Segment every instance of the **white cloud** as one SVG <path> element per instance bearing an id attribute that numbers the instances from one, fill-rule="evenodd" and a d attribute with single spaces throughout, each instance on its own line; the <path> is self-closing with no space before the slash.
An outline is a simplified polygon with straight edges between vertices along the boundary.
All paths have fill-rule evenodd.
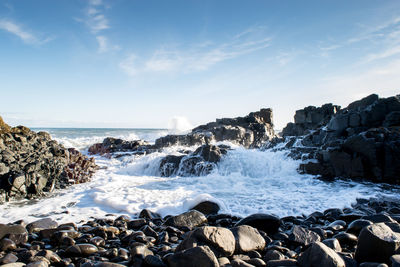
<path id="1" fill-rule="evenodd" d="M 149 71 L 172 71 L 181 70 L 185 72 L 199 71 L 206 70 L 218 63 L 260 50 L 270 46 L 271 38 L 267 37 L 255 38 L 252 34 L 255 30 L 249 30 L 233 37 L 230 41 L 220 44 L 216 44 L 213 42 L 202 43 L 202 45 L 193 45 L 189 48 L 171 49 L 162 48 L 155 51 L 150 59 L 146 60 L 144 64 L 144 70 Z"/>
<path id="2" fill-rule="evenodd" d="M 137 72 L 137 70 L 135 66 L 136 56 L 137 55 L 131 54 L 125 58 L 122 62 L 120 62 L 119 66 L 126 74 L 130 76 L 134 76 Z"/>
<path id="3" fill-rule="evenodd" d="M 394 56 L 400 54 L 400 44 L 392 47 L 390 47 L 378 53 L 371 54 L 366 57 L 366 61 L 369 62 L 376 60 L 383 59 Z"/>
<path id="4" fill-rule="evenodd" d="M 108 52 L 114 50 L 119 50 L 120 48 L 119 46 L 115 45 L 111 45 L 107 37 L 102 35 L 98 35 L 100 36 L 96 36 L 96 39 L 98 43 L 98 51 L 99 53 L 103 53 Z"/>
<path id="5" fill-rule="evenodd" d="M 40 38 L 31 32 L 30 32 L 25 29 L 24 29 L 19 25 L 11 21 L 5 19 L 1 19 L 3 20 L 0 20 L 0 29 L 8 32 L 15 35 L 21 39 L 24 42 L 28 44 L 32 44 L 37 45 L 43 44 L 53 39 L 49 37 L 44 39 Z"/>
<path id="6" fill-rule="evenodd" d="M 90 0 L 87 9 L 85 10 L 85 14 L 86 18 L 82 19 L 76 19 L 82 23 L 83 21 L 93 34 L 95 34 L 99 33 L 99 32 L 110 28 L 109 21 L 105 15 L 103 13 L 105 7 L 102 1 L 100 0 Z"/>

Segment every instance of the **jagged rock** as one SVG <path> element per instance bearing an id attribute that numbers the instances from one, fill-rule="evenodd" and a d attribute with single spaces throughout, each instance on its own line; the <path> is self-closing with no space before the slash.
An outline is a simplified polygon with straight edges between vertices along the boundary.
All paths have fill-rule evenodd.
<path id="1" fill-rule="evenodd" d="M 97 154 L 101 155 L 118 152 L 123 152 L 130 151 L 128 152 L 138 151 L 136 152 L 147 150 L 145 149 L 149 148 L 149 143 L 143 140 L 127 141 L 121 139 L 109 137 L 108 137 L 104 139 L 102 143 L 97 143 L 90 146 L 88 150 L 90 154 Z"/>
<path id="2" fill-rule="evenodd" d="M 390 262 L 390 258 L 400 247 L 400 234 L 394 232 L 387 226 L 383 223 L 378 223 L 367 226 L 363 228 L 359 235 L 358 240 L 357 247 L 355 255 L 355 259 L 360 262 L 364 262 L 368 261 L 373 262 L 383 262 L 388 263 Z"/>
<path id="3" fill-rule="evenodd" d="M 304 251 L 299 257 L 298 260 L 299 266 L 304 267 L 316 267 L 320 266 L 329 267 L 345 267 L 345 263 L 341 257 L 333 250 L 324 244 L 320 242 L 316 242 L 311 244 L 309 248 Z"/>
<path id="4" fill-rule="evenodd" d="M 260 146 L 262 142 L 270 140 L 274 135 L 271 109 L 262 109 L 258 112 L 254 112 L 244 117 L 218 119 L 214 122 L 199 126 L 193 129 L 191 133 L 184 135 L 170 135 L 157 139 L 155 143 L 155 147 L 160 148 L 176 145 L 192 146 L 208 144 L 213 141 L 229 141 L 248 147 L 255 147 Z"/>
<path id="5" fill-rule="evenodd" d="M 303 135 L 307 133 L 311 130 L 313 130 L 326 124 L 331 118 L 335 114 L 336 114 L 340 107 L 335 105 L 330 104 L 326 104 L 320 107 L 309 106 L 301 110 L 297 110 L 294 117 L 294 123 L 289 123 L 282 131 L 282 136 L 299 136 Z"/>
<path id="6" fill-rule="evenodd" d="M 11 199 L 30 198 L 43 195 L 46 192 L 50 192 L 55 188 L 64 188 L 69 185 L 88 181 L 97 168 L 93 158 L 88 158 L 75 149 L 67 149 L 50 138 L 50 134 L 43 132 L 33 132 L 29 128 L 22 126 L 11 128 L 0 132 L 0 203 Z"/>
<path id="7" fill-rule="evenodd" d="M 197 176 L 206 175 L 210 173 L 216 165 L 214 164 L 221 160 L 222 155 L 227 153 L 227 149 L 221 145 L 221 147 L 213 145 L 202 145 L 193 152 L 187 155 L 168 155 L 161 160 L 159 170 L 161 176 L 167 177 L 176 175 L 183 176 Z"/>

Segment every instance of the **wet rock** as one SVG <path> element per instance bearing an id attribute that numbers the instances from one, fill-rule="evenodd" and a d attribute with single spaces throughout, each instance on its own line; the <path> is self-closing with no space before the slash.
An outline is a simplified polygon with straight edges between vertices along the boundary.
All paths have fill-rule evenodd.
<path id="1" fill-rule="evenodd" d="M 400 254 L 395 254 L 397 255 L 393 255 L 390 257 L 391 265 L 393 267 L 400 267 Z"/>
<path id="2" fill-rule="evenodd" d="M 68 247 L 65 251 L 65 252 L 67 255 L 76 256 L 88 256 L 97 252 L 98 250 L 99 249 L 95 246 L 91 244 L 78 244 Z"/>
<path id="3" fill-rule="evenodd" d="M 240 259 L 235 259 L 231 261 L 231 266 L 234 267 L 254 267 L 254 265 L 248 263 Z"/>
<path id="4" fill-rule="evenodd" d="M 11 253 L 9 253 L 4 256 L 4 257 L 0 259 L 0 264 L 3 264 L 14 263 L 18 261 L 18 257 L 15 255 Z"/>
<path id="5" fill-rule="evenodd" d="M 191 210 L 182 214 L 168 218 L 165 222 L 165 224 L 171 226 L 179 228 L 185 227 L 189 229 L 193 229 L 193 228 L 201 225 L 207 222 L 207 218 L 200 212 L 195 210 Z"/>
<path id="6" fill-rule="evenodd" d="M 337 239 L 341 245 L 342 246 L 348 246 L 352 247 L 356 245 L 358 240 L 357 236 L 354 235 L 349 233 L 342 232 L 333 236 L 333 238 Z"/>
<path id="7" fill-rule="evenodd" d="M 39 232 L 41 230 L 45 229 L 56 228 L 58 227 L 58 223 L 52 219 L 50 218 L 44 218 L 28 224 L 26 227 L 29 233 L 35 232 Z"/>
<path id="8" fill-rule="evenodd" d="M 196 210 L 206 215 L 213 214 L 217 214 L 220 209 L 219 205 L 218 204 L 211 201 L 204 201 L 191 208 L 194 210 Z"/>
<path id="9" fill-rule="evenodd" d="M 4 238 L 0 240 L 0 251 L 10 251 L 16 249 L 17 246 L 16 246 L 15 242 L 10 239 L 6 238 Z"/>
<path id="10" fill-rule="evenodd" d="M 300 266 L 305 267 L 321 266 L 330 267 L 345 267 L 345 264 L 343 260 L 336 252 L 320 242 L 316 242 L 311 244 L 309 248 L 304 251 L 299 257 L 298 262 Z"/>
<path id="11" fill-rule="evenodd" d="M 325 245 L 337 252 L 341 252 L 342 250 L 341 246 L 338 240 L 339 239 L 333 238 L 328 238 L 330 239 L 326 239 L 322 241 Z"/>
<path id="12" fill-rule="evenodd" d="M 236 241 L 236 251 L 242 253 L 244 253 L 255 250 L 263 250 L 266 244 L 265 239 L 262 237 L 257 229 L 252 227 L 248 225 L 241 225 L 231 229 Z"/>
<path id="13" fill-rule="evenodd" d="M 358 238 L 358 242 L 356 251 L 355 255 L 355 259 L 359 262 L 364 262 L 368 261 L 373 262 L 383 262 L 388 263 L 390 262 L 389 258 L 394 255 L 397 250 L 400 246 L 400 236 L 383 223 L 376 223 L 378 224 L 373 224 L 362 229 Z"/>
<path id="14" fill-rule="evenodd" d="M 283 260 L 272 260 L 268 262 L 266 266 L 269 267 L 275 267 L 292 266 L 298 266 L 298 264 L 297 260 L 291 259 L 285 259 Z"/>
<path id="15" fill-rule="evenodd" d="M 279 218 L 273 215 L 267 214 L 254 214 L 240 220 L 239 222 L 235 224 L 235 226 L 246 225 L 248 225 L 263 231 L 269 234 L 273 234 L 277 232 L 279 228 L 280 224 L 280 222 Z"/>
<path id="16" fill-rule="evenodd" d="M 273 250 L 269 250 L 265 253 L 264 258 L 265 261 L 268 262 L 272 260 L 281 260 L 285 259 L 285 257 L 280 251 L 272 249 Z"/>
<path id="17" fill-rule="evenodd" d="M 320 236 L 314 232 L 306 229 L 300 226 L 295 225 L 292 230 L 289 236 L 289 240 L 294 243 L 298 245 L 308 246 L 306 245 L 319 241 L 320 241 Z"/>
<path id="18" fill-rule="evenodd" d="M 165 267 L 167 266 L 162 260 L 159 256 L 149 255 L 144 258 L 144 262 L 147 266 L 154 267 Z"/>
<path id="19" fill-rule="evenodd" d="M 178 252 L 172 255 L 167 258 L 168 266 L 173 267 L 179 267 L 183 266 L 192 267 L 219 267 L 218 261 L 214 254 L 209 247 L 205 246 L 200 246 Z"/>
<path id="20" fill-rule="evenodd" d="M 373 224 L 371 221 L 362 219 L 357 219 L 359 220 L 354 220 L 354 221 L 350 223 L 346 231 L 355 235 L 358 236 L 362 229 L 365 227 Z"/>
<path id="21" fill-rule="evenodd" d="M 28 233 L 24 227 L 20 225 L 10 225 L 0 224 L 0 239 L 1 239 L 6 236 L 10 239 L 16 244 L 26 243 L 28 240 Z"/>

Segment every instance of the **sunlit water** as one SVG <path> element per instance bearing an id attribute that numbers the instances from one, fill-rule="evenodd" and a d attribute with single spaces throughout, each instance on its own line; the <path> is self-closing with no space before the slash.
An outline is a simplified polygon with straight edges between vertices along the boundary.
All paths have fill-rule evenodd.
<path id="1" fill-rule="evenodd" d="M 221 212 L 242 216 L 258 212 L 273 213 L 279 216 L 308 214 L 315 211 L 329 208 L 350 206 L 357 198 L 367 198 L 377 196 L 398 196 L 399 191 L 398 187 L 344 181 L 328 182 L 321 181 L 310 175 L 300 175 L 297 171 L 300 162 L 286 157 L 286 151 L 274 152 L 270 151 L 248 150 L 237 146 L 227 154 L 210 175 L 201 177 L 179 177 L 167 178 L 158 176 L 158 169 L 161 158 L 168 154 L 179 154 L 180 147 L 171 147 L 162 152 L 150 154 L 146 156 L 127 156 L 116 159 L 96 157 L 97 164 L 105 168 L 98 171 L 90 183 L 75 185 L 65 190 L 55 192 L 51 197 L 32 201 L 15 201 L 0 206 L 0 222 L 8 222 L 20 219 L 31 221 L 44 216 L 49 216 L 62 222 L 87 220 L 91 217 L 103 217 L 107 214 L 126 214 L 134 216 L 142 209 L 146 208 L 164 215 L 184 212 L 203 200 L 213 200 L 221 206 Z M 39 129 L 49 131 L 52 137 L 67 147 L 75 147 L 86 153 L 89 145 L 98 142 L 109 136 L 118 137 L 127 140 L 143 139 L 153 142 L 157 138 L 168 133 L 168 130 L 136 129 Z"/>

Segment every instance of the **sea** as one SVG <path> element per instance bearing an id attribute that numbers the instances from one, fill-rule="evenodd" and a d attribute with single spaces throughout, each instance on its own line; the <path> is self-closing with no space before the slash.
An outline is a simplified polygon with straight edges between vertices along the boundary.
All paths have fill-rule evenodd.
<path id="1" fill-rule="evenodd" d="M 210 175 L 198 177 L 160 177 L 158 170 L 161 159 L 169 154 L 179 154 L 183 147 L 170 147 L 161 152 L 140 156 L 131 154 L 116 158 L 94 156 L 97 164 L 101 167 L 94 175 L 91 182 L 75 185 L 63 190 L 58 190 L 43 198 L 31 200 L 12 201 L 0 206 L 0 223 L 7 223 L 22 219 L 29 222 L 45 217 L 50 217 L 60 222 L 82 222 L 94 218 L 102 218 L 109 216 L 129 215 L 133 218 L 143 209 L 148 209 L 163 216 L 183 213 L 202 201 L 209 200 L 218 203 L 221 208 L 220 212 L 243 217 L 255 213 L 265 213 L 274 214 L 280 217 L 292 215 L 307 215 L 315 211 L 322 211 L 328 208 L 340 208 L 349 207 L 359 198 L 384 197 L 399 198 L 400 187 L 384 184 L 361 183 L 343 180 L 331 181 L 323 181 L 311 175 L 299 174 L 297 170 L 301 161 L 290 158 L 286 150 L 276 151 L 270 150 L 248 149 L 231 144 L 233 149 L 228 152 Z M 34 131 L 47 131 L 56 140 L 68 148 L 73 147 L 87 155 L 88 146 L 102 141 L 106 137 L 121 138 L 125 140 L 136 140 L 140 139 L 153 142 L 158 138 L 171 132 L 166 129 L 131 129 L 67 128 L 33 128 Z"/>

